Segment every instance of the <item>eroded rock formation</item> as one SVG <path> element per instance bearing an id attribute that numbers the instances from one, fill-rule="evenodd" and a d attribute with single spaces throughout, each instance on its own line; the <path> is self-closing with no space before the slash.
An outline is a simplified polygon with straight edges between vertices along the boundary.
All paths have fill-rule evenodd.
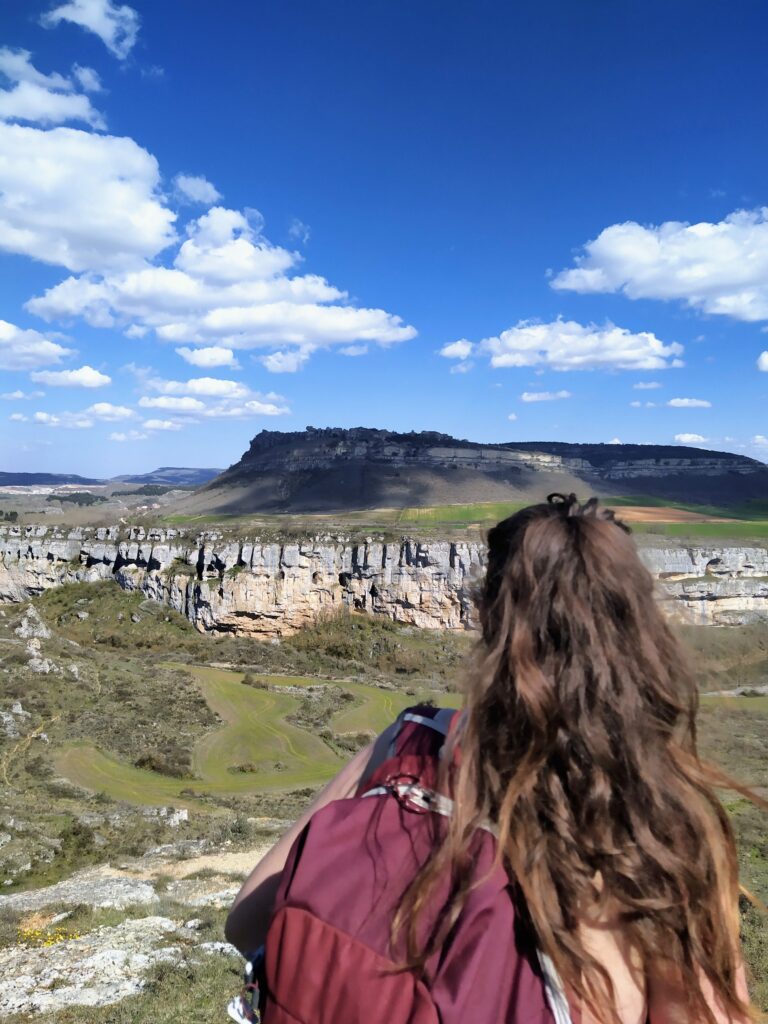
<path id="1" fill-rule="evenodd" d="M 323 537 L 285 543 L 254 540 L 235 541 L 215 532 L 193 535 L 181 531 L 108 528 L 71 530 L 32 526 L 0 528 L 0 601 L 16 602 L 66 583 L 114 578 L 125 590 L 136 590 L 179 611 L 203 632 L 228 632 L 267 638 L 291 633 L 327 612 L 351 608 L 424 628 L 464 629 L 474 627 L 472 593 L 483 567 L 484 549 L 480 543 L 406 540 L 392 542 Z M 768 547 L 728 545 L 689 547 L 670 545 L 641 547 L 641 557 L 659 582 L 669 614 L 708 624 L 734 624 L 768 616 Z"/>

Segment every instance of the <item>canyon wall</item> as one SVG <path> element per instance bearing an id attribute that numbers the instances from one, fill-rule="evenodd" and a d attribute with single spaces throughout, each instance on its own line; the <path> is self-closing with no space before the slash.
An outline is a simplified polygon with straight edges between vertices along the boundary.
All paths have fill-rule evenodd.
<path id="1" fill-rule="evenodd" d="M 484 547 L 479 543 L 405 539 L 396 542 L 358 541 L 329 536 L 298 541 L 233 540 L 215 531 L 197 534 L 174 530 L 111 527 L 67 530 L 42 526 L 0 527 L 0 602 L 18 602 L 65 583 L 114 579 L 126 590 L 136 590 L 179 611 L 201 631 L 234 633 L 267 639 L 295 631 L 322 614 L 347 607 L 425 628 L 466 629 L 475 626 L 472 593 L 484 565 Z M 768 620 L 768 547 L 733 544 L 679 546 L 671 543 L 640 547 L 641 557 L 660 584 L 660 596 L 669 615 L 691 622 L 719 625 L 738 624 L 760 618 Z"/>

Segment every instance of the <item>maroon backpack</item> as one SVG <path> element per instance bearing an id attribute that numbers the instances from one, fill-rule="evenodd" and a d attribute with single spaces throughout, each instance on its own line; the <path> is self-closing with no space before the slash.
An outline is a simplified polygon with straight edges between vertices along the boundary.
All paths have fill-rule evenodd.
<path id="1" fill-rule="evenodd" d="M 404 890 L 432 850 L 440 815 L 450 814 L 451 801 L 436 790 L 439 755 L 455 712 L 422 706 L 401 713 L 387 758 L 366 782 L 360 796 L 331 803 L 316 813 L 296 840 L 285 865 L 267 938 L 260 993 L 263 1024 L 570 1024 L 568 1008 L 547 958 L 540 956 L 526 915 L 518 911 L 513 887 L 502 868 L 492 870 L 496 842 L 489 831 L 479 830 L 473 840 L 476 877 L 482 881 L 471 890 L 459 917 L 439 951 L 428 960 L 423 977 L 401 970 L 390 942 L 392 919 Z M 434 898 L 435 911 L 426 910 L 422 923 L 426 935 L 449 898 L 448 879 Z"/>

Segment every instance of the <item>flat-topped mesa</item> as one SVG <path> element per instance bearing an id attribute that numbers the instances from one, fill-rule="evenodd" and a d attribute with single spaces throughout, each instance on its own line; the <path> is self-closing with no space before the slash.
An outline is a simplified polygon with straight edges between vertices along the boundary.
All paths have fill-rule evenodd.
<path id="1" fill-rule="evenodd" d="M 298 432 L 260 431 L 242 458 L 178 507 L 191 513 L 320 512 L 465 503 L 535 501 L 554 490 L 613 495 L 621 481 L 621 493 L 650 494 L 678 501 L 716 503 L 725 491 L 732 502 L 763 496 L 768 492 L 768 465 L 741 455 L 680 446 L 634 445 L 518 441 L 484 444 L 432 431 L 403 433 L 370 428 L 308 428 Z"/>
<path id="2" fill-rule="evenodd" d="M 403 539 L 392 543 L 370 537 L 360 543 L 329 535 L 296 541 L 230 540 L 215 531 L 197 534 L 176 530 L 110 527 L 70 530 L 40 526 L 16 527 L 0 526 L 0 602 L 20 601 L 66 583 L 113 579 L 126 590 L 136 590 L 179 611 L 202 632 L 228 632 L 264 639 L 290 634 L 325 614 L 346 609 L 377 615 L 422 628 L 471 630 L 476 625 L 472 594 L 484 568 L 485 550 L 481 543 Z M 768 618 L 768 547 L 755 545 L 679 546 L 672 543 L 640 548 L 641 557 L 659 583 L 665 609 L 673 617 L 704 624 L 727 625 Z"/>
<path id="3" fill-rule="evenodd" d="M 217 481 L 255 469 L 278 464 L 286 469 L 327 468 L 338 462 L 368 461 L 400 466 L 419 463 L 440 466 L 461 465 L 484 469 L 517 465 L 531 468 L 581 470 L 603 479 L 620 479 L 631 476 L 667 476 L 678 473 L 704 473 L 709 475 L 765 473 L 766 465 L 742 455 L 675 446 L 595 444 L 574 444 L 563 442 L 510 442 L 487 444 L 454 438 L 447 434 L 431 431 L 402 433 L 372 428 L 307 428 L 303 431 L 285 432 L 263 430 L 251 441 L 248 452 Z"/>

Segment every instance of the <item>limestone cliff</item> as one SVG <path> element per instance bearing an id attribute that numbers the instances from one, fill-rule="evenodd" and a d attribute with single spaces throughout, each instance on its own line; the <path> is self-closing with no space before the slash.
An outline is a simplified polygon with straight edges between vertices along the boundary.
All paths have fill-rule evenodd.
<path id="1" fill-rule="evenodd" d="M 325 613 L 348 607 L 424 628 L 466 629 L 474 627 L 472 590 L 483 569 L 484 548 L 478 543 L 404 540 L 392 543 L 369 539 L 359 542 L 331 536 L 283 543 L 248 540 L 233 541 L 215 532 L 192 535 L 181 531 L 108 528 L 65 530 L 41 526 L 13 527 L 0 527 L 0 601 L 19 601 L 65 583 L 113 578 L 125 589 L 142 591 L 147 597 L 167 604 L 186 616 L 200 631 L 237 633 L 265 639 L 290 633 Z M 768 548 L 760 546 L 703 546 L 692 548 L 670 545 L 641 548 L 641 556 L 660 584 L 660 591 L 670 615 L 708 624 L 730 624 L 768 617 Z"/>
<path id="2" fill-rule="evenodd" d="M 709 502 L 746 500 L 768 494 L 768 467 L 759 461 L 730 453 L 678 446 L 530 442 L 478 443 L 431 431 L 402 433 L 368 428 L 309 428 L 300 432 L 260 431 L 240 460 L 178 507 L 195 512 L 271 511 L 304 512 L 491 501 L 541 500 L 549 490 L 608 495 L 637 493 L 657 495 L 676 500 Z"/>

